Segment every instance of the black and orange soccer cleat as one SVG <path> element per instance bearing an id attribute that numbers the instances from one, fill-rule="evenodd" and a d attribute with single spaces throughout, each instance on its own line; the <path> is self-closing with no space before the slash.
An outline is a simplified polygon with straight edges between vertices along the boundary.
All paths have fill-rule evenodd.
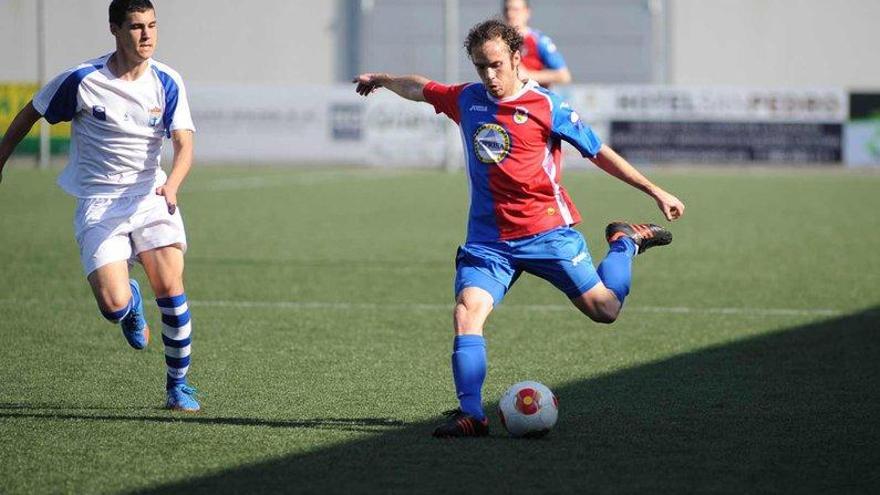
<path id="1" fill-rule="evenodd" d="M 459 409 L 455 409 L 442 413 L 448 417 L 443 423 L 436 427 L 433 433 L 433 437 L 442 438 L 465 437 L 483 437 L 488 435 L 488 418 L 485 418 L 481 421 Z"/>
<path id="2" fill-rule="evenodd" d="M 638 254 L 642 253 L 651 247 L 667 245 L 672 242 L 672 233 L 660 226 L 653 224 L 633 224 L 622 222 L 612 222 L 606 228 L 606 239 L 609 244 L 623 236 L 628 236 L 634 241 L 638 248 Z"/>

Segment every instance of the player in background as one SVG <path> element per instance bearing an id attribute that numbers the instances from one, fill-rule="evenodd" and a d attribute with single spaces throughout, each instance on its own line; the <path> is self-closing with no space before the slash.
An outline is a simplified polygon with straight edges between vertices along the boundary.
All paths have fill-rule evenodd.
<path id="1" fill-rule="evenodd" d="M 103 317 L 119 326 L 130 347 L 143 350 L 148 345 L 150 332 L 144 317 L 143 298 L 138 283 L 129 276 L 129 263 L 138 260 L 142 264 L 161 312 L 166 366 L 166 409 L 195 412 L 201 408 L 185 378 L 190 365 L 191 323 L 183 282 L 184 254 L 187 244 L 177 194 L 191 167 L 194 129 L 184 85 L 178 72 L 152 59 L 157 41 L 157 20 L 151 0 L 113 0 L 109 7 L 109 27 L 117 45 L 115 52 L 86 62 L 64 72 L 48 83 L 16 116 L 0 144 L 0 173 L 18 143 L 41 117 L 52 123 L 72 121 L 70 161 L 58 179 L 59 186 L 78 200 L 73 224 L 84 271 Z M 160 166 L 160 154 L 165 136 L 172 140 L 174 151 L 172 171 L 168 177 Z"/>
<path id="2" fill-rule="evenodd" d="M 520 76 L 527 79 L 531 78 L 546 89 L 554 84 L 567 84 L 571 82 L 571 74 L 562 55 L 550 38 L 541 32 L 527 26 L 531 16 L 530 0 L 503 0 L 502 7 L 504 18 L 507 24 L 515 28 L 523 38 L 523 44 L 520 50 L 521 56 Z"/>
<path id="3" fill-rule="evenodd" d="M 567 141 L 604 171 L 653 197 L 667 221 L 677 219 L 685 212 L 683 202 L 650 181 L 601 141 L 561 97 L 518 75 L 522 62 L 519 49 L 523 39 L 515 29 L 495 19 L 473 26 L 464 44 L 482 82 L 447 86 L 417 75 L 397 76 L 381 73 L 368 73 L 355 77 L 356 91 L 364 97 L 382 86 L 409 100 L 426 102 L 461 126 L 470 191 L 470 210 L 466 243 L 457 250 L 456 265 L 452 374 L 461 408 L 448 412 L 448 418 L 433 431 L 437 437 L 481 436 L 488 435 L 488 421 L 482 407 L 481 391 L 487 367 L 483 325 L 494 306 L 498 305 L 523 271 L 544 278 L 566 294 L 578 309 L 594 321 L 609 324 L 617 319 L 630 288 L 632 258 L 654 246 L 669 244 L 673 238 L 665 228 L 652 224 L 610 223 L 605 232 L 610 251 L 596 270 L 582 235 L 571 226 L 580 222 L 580 215 L 561 182 L 562 166 L 561 140 Z"/>

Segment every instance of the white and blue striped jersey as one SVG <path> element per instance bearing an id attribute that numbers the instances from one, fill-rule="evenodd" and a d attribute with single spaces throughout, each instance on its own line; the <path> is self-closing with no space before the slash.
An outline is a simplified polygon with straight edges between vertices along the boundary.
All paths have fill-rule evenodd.
<path id="1" fill-rule="evenodd" d="M 34 108 L 50 123 L 72 121 L 69 163 L 58 179 L 59 186 L 68 193 L 79 198 L 116 197 L 150 194 L 156 187 L 164 184 L 167 178 L 160 166 L 163 137 L 170 137 L 172 131 L 183 129 L 195 130 L 183 82 L 179 74 L 168 66 L 150 59 L 149 68 L 139 79 L 132 81 L 118 79 L 107 67 L 108 54 L 63 72 L 43 87 L 33 99 Z"/>

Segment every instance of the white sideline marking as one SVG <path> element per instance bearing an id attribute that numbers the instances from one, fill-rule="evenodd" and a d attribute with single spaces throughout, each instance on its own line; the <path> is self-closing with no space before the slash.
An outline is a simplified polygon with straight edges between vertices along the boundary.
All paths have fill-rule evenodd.
<path id="1" fill-rule="evenodd" d="M 244 308 L 263 308 L 301 310 L 314 309 L 345 310 L 378 310 L 382 309 L 405 310 L 451 310 L 454 304 L 404 303 L 361 303 L 339 302 L 247 301 L 192 301 L 191 305 L 200 306 Z M 624 312 L 638 312 L 680 314 L 707 314 L 730 315 L 771 316 L 834 316 L 842 313 L 832 309 L 796 309 L 774 308 L 703 308 L 685 307 L 629 306 L 624 308 Z M 533 304 L 519 305 L 513 304 L 508 306 L 500 306 L 499 309 L 518 309 L 534 311 L 571 311 L 575 309 L 572 305 L 537 305 Z"/>
<path id="2" fill-rule="evenodd" d="M 343 172 L 338 171 L 324 172 L 318 172 L 300 175 L 292 175 L 274 174 L 270 175 L 214 179 L 208 179 L 196 184 L 186 186 L 186 192 L 213 192 L 260 189 L 294 186 L 304 186 L 336 182 L 343 180 L 356 180 L 360 181 L 372 179 L 380 180 L 397 175 L 392 172 L 351 170 Z"/>
<path id="3" fill-rule="evenodd" d="M 422 311 L 451 310 L 453 306 L 452 302 L 447 304 L 425 303 L 368 303 L 301 301 L 236 301 L 214 300 L 190 300 L 189 306 L 239 308 L 250 309 L 257 308 L 291 310 L 340 310 L 344 311 L 369 310 L 417 310 Z M 670 314 L 772 316 L 835 316 L 843 314 L 842 311 L 831 309 L 758 308 L 738 307 L 714 308 L 649 306 L 626 306 L 623 312 L 634 312 Z M 498 310 L 561 311 L 576 311 L 572 305 L 534 304 L 512 304 L 498 307 Z M 0 299 L 0 305 L 44 304 L 45 301 L 34 299 Z"/>

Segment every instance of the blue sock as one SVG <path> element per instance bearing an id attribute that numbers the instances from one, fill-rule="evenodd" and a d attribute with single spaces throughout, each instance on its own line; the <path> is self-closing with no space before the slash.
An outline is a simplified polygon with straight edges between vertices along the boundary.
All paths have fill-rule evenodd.
<path id="1" fill-rule="evenodd" d="M 101 310 L 102 315 L 109 321 L 112 323 L 118 323 L 127 316 L 133 306 L 134 302 L 132 298 L 128 303 L 123 309 L 116 311 L 110 312 Z"/>
<path id="2" fill-rule="evenodd" d="M 456 391 L 462 411 L 480 420 L 486 418 L 481 403 L 481 388 L 486 375 L 487 363 L 486 357 L 485 340 L 481 335 L 460 335 L 455 337 L 452 358 L 453 375 Z"/>
<path id="3" fill-rule="evenodd" d="M 598 274 L 603 283 L 608 289 L 612 290 L 622 305 L 630 290 L 632 274 L 632 259 L 637 253 L 638 249 L 634 241 L 630 238 L 624 236 L 612 242 L 608 253 L 597 269 Z"/>
<path id="4" fill-rule="evenodd" d="M 167 370 L 166 388 L 170 389 L 176 385 L 186 383 L 186 376 L 190 365 L 191 343 L 191 320 L 186 295 L 182 294 L 177 296 L 156 299 L 157 303 L 162 314 L 162 338 L 165 350 L 165 358 Z"/>

